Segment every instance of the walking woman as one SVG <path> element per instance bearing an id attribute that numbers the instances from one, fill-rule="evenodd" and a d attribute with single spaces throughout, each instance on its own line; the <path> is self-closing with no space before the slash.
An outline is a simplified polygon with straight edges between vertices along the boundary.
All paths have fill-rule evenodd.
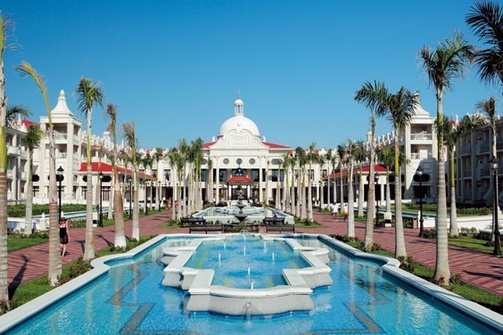
<path id="1" fill-rule="evenodd" d="M 61 217 L 59 224 L 60 232 L 60 242 L 61 256 L 64 257 L 66 253 L 66 247 L 70 240 L 69 226 L 69 222 L 67 218 Z"/>

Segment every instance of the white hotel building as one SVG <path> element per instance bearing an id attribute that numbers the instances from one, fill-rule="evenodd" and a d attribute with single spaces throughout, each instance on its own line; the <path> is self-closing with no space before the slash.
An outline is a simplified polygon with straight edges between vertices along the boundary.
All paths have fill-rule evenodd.
<path id="1" fill-rule="evenodd" d="M 267 142 L 255 123 L 245 116 L 243 100 L 237 99 L 234 103 L 234 114 L 222 123 L 217 136 L 202 145 L 203 157 L 201 188 L 203 200 L 215 203 L 235 199 L 234 186 L 228 182 L 238 167 L 242 169 L 248 179 L 245 188 L 245 198 L 263 203 L 282 201 L 282 190 L 285 186 L 285 172 L 282 166 L 283 155 L 294 153 L 294 148 L 284 145 Z M 68 108 L 64 92 L 61 90 L 57 105 L 51 110 L 56 142 L 56 167 L 62 167 L 64 178 L 61 183 L 62 203 L 85 203 L 86 192 L 86 135 L 80 120 Z M 420 107 L 400 137 L 400 146 L 409 161 L 402 168 L 403 199 L 414 199 L 419 184 L 412 179 L 419 165 L 430 177 L 429 181 L 424 183 L 427 201 L 435 202 L 436 198 L 436 136 L 434 128 L 434 117 Z M 488 195 L 490 182 L 489 163 L 490 158 L 489 145 L 490 139 L 489 128 L 478 131 L 458 145 L 457 160 L 457 201 L 474 204 Z M 28 153 L 23 139 L 30 121 L 23 120 L 7 130 L 8 158 L 8 203 L 23 203 L 26 198 L 28 167 Z M 163 160 L 156 162 L 151 170 L 141 166 L 139 198 L 156 204 L 157 198 L 164 200 L 173 200 L 174 188 L 178 182 L 174 176 L 176 172 L 170 165 L 166 154 Z M 106 132 L 101 136 L 93 135 L 91 140 L 93 160 L 93 196 L 95 205 L 99 200 L 99 185 L 98 172 L 111 176 L 111 162 L 107 155 L 113 151 L 112 137 Z M 48 140 L 44 137 L 34 155 L 34 183 L 34 203 L 48 203 Z M 312 197 L 326 204 L 333 201 L 338 201 L 340 181 L 336 172 L 331 179 L 330 199 L 327 199 L 327 187 L 328 162 L 322 166 L 312 165 Z M 125 200 L 129 202 L 130 166 L 125 169 L 120 161 L 120 182 L 124 188 Z M 385 177 L 383 167 L 378 167 L 379 179 L 377 194 L 381 202 L 385 199 Z M 390 133 L 374 139 L 377 146 L 393 146 L 393 138 Z M 102 187 L 105 206 L 110 198 L 110 182 L 103 182 Z M 48 117 L 40 117 L 39 126 L 44 132 L 48 126 Z M 211 165 L 213 182 L 209 184 L 208 169 Z M 354 188 L 357 196 L 357 174 L 355 173 Z M 319 149 L 318 155 L 326 155 L 327 149 Z M 343 184 L 347 195 L 347 180 L 343 179 Z M 288 170 L 290 183 L 294 178 Z M 503 147 L 498 141 L 498 152 Z M 168 154 L 168 147 L 163 153 Z"/>

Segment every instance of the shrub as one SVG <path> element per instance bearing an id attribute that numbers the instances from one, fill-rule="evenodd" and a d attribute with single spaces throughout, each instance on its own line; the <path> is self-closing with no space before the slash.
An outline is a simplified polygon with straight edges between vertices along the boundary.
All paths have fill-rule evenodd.
<path id="1" fill-rule="evenodd" d="M 414 270 L 415 264 L 413 260 L 412 256 L 407 256 L 406 258 L 403 256 L 401 256 L 397 258 L 400 262 L 401 263 L 400 268 L 401 268 L 406 271 L 412 273 L 414 273 Z"/>

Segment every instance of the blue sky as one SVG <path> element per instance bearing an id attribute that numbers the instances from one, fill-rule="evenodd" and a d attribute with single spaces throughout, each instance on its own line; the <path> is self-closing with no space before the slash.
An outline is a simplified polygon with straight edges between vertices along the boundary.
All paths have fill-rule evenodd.
<path id="1" fill-rule="evenodd" d="M 369 110 L 354 101 L 354 93 L 365 81 L 383 80 L 391 91 L 396 92 L 402 86 L 421 93 L 422 105 L 432 116 L 436 115 L 435 93 L 421 67 L 418 51 L 425 45 L 435 46 L 459 29 L 470 43 L 481 45 L 463 20 L 474 2 L 462 0 L 384 1 L 291 0 L 277 1 L 234 0 L 198 1 L 136 0 L 65 0 L 3 0 L 0 4 L 1 14 L 15 22 L 7 43 L 15 46 L 3 54 L 9 105 L 22 105 L 29 108 L 35 122 L 45 113 L 42 97 L 31 79 L 19 77 L 13 68 L 22 61 L 29 61 L 46 80 L 52 108 L 56 105 L 60 89 L 65 91 L 70 109 L 85 123 L 85 118 L 76 107 L 74 92 L 82 76 L 100 82 L 106 94 L 105 102 L 117 105 L 119 123 L 135 121 L 140 147 L 175 147 L 182 138 L 190 142 L 198 137 L 207 142 L 217 135 L 221 124 L 233 114 L 233 104 L 238 91 L 245 104 L 244 114 L 255 122 L 266 141 L 296 147 L 307 147 L 315 141 L 318 148 L 333 148 L 349 139 L 363 140 L 369 127 Z M 444 114 L 451 116 L 474 112 L 476 102 L 495 96 L 501 110 L 501 89 L 481 84 L 474 67 L 464 80 L 456 80 L 454 90 L 446 92 L 444 99 Z M 93 110 L 93 133 L 101 134 L 108 123 L 101 108 Z M 378 122 L 377 133 L 382 135 L 392 129 L 384 118 Z"/>

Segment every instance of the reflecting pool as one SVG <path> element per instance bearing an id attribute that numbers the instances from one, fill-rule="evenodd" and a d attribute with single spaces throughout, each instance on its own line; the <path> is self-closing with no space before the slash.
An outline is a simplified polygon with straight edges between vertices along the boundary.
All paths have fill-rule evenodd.
<path id="1" fill-rule="evenodd" d="M 162 251 L 165 247 L 182 246 L 199 237 L 180 235 L 168 235 L 157 238 L 149 244 L 148 248 L 136 254 L 109 258 L 104 262 L 110 268 L 91 282 L 68 294 L 38 312 L 33 312 L 26 305 L 16 309 L 24 315 L 17 318 L 17 325 L 5 330 L 15 314 L 0 316 L 0 333 L 13 334 L 227 334 L 270 334 L 279 335 L 312 334 L 480 334 L 490 335 L 500 334 L 503 327 L 501 319 L 495 321 L 496 327 L 485 326 L 469 313 L 450 306 L 388 275 L 383 269 L 384 260 L 355 257 L 341 248 L 337 242 L 325 237 L 298 235 L 294 238 L 299 244 L 307 246 L 320 246 L 329 249 L 329 263 L 332 285 L 314 289 L 311 295 L 315 307 L 311 310 L 274 315 L 237 317 L 203 312 L 190 312 L 185 308 L 188 295 L 188 291 L 162 286 L 165 265 L 161 263 Z M 480 309 L 482 315 L 488 310 Z M 64 285 L 56 290 L 65 290 Z M 47 296 L 40 301 L 51 299 Z"/>

